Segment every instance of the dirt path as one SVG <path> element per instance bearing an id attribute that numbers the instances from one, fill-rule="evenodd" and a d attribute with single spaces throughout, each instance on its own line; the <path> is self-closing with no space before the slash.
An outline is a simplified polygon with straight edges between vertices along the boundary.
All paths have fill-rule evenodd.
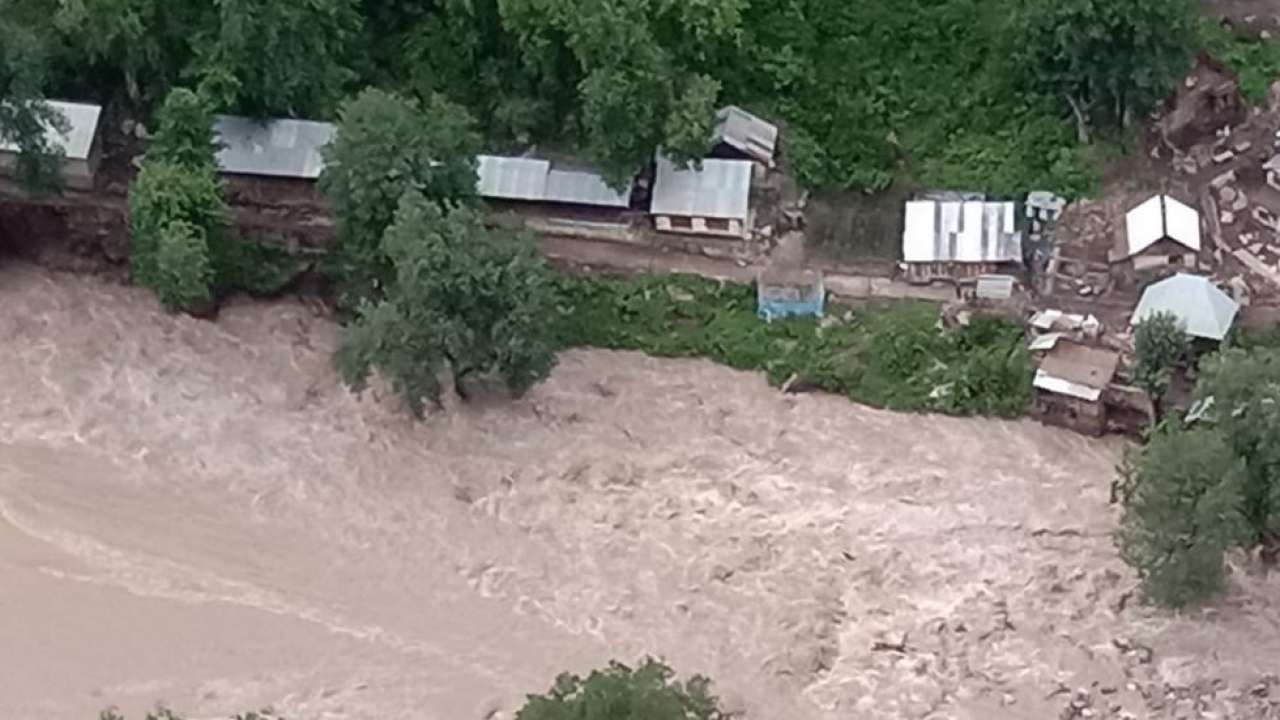
<path id="1" fill-rule="evenodd" d="M 1280 581 L 1236 573 L 1230 598 L 1209 611 L 1180 618 L 1150 611 L 1131 597 L 1135 580 L 1114 554 L 1107 491 L 1119 448 L 1032 424 L 900 415 L 861 408 L 834 397 L 779 395 L 760 378 L 700 362 L 659 361 L 628 353 L 567 352 L 552 378 L 519 402 L 455 408 L 416 425 L 373 396 L 358 402 L 340 387 L 328 365 L 336 330 L 297 303 L 234 304 L 217 325 L 161 314 L 145 292 L 9 265 L 0 275 L 0 669 L 0 717 L 82 720 L 112 702 L 134 713 L 161 700 L 198 718 L 270 704 L 293 719 L 498 720 L 563 669 L 585 670 L 612 657 L 664 656 L 683 672 L 709 673 L 730 706 L 762 720 L 1051 718 L 1092 707 L 1092 717 L 1176 718 L 1199 706 L 1231 718 L 1276 718 L 1280 690 L 1262 677 L 1280 664 Z"/>

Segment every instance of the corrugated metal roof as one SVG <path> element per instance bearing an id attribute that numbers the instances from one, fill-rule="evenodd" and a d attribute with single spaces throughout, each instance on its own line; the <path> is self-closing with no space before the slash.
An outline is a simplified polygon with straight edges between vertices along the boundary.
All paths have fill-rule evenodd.
<path id="1" fill-rule="evenodd" d="M 930 200 L 906 202 L 903 244 L 904 261 L 911 263 L 944 262 L 1022 262 L 1022 233 L 1016 228 L 1014 203 L 977 201 L 961 202 L 941 202 Z"/>
<path id="2" fill-rule="evenodd" d="M 100 105 L 49 100 L 44 103 L 64 116 L 69 127 L 68 133 L 64 134 L 51 126 L 45 128 L 45 138 L 52 147 L 60 148 L 65 158 L 75 160 L 86 160 L 89 156 L 97 130 L 102 110 Z M 4 142 L 0 144 L 1 152 L 18 152 L 17 143 Z"/>
<path id="3" fill-rule="evenodd" d="M 222 145 L 217 155 L 220 170 L 226 173 L 304 179 L 315 179 L 322 173 L 324 163 L 320 150 L 332 140 L 336 133 L 336 126 L 330 123 L 288 119 L 261 121 L 244 117 L 215 115 L 213 129 L 216 141 Z"/>
<path id="4" fill-rule="evenodd" d="M 477 158 L 478 173 L 477 192 L 481 197 L 492 199 L 591 205 L 608 207 L 627 208 L 630 204 L 631 187 L 622 193 L 612 190 L 599 174 L 582 170 L 565 170 L 553 169 L 549 161 L 539 159 L 482 155 Z"/>
<path id="5" fill-rule="evenodd" d="M 1171 239 L 1197 252 L 1201 249 L 1200 217 L 1198 211 L 1167 195 L 1155 195 L 1131 210 L 1126 215 L 1127 252 L 1129 256 L 1137 255 L 1163 239 Z"/>
<path id="6" fill-rule="evenodd" d="M 1037 371 L 1033 385 L 1040 389 L 1096 402 L 1114 376 L 1119 362 L 1119 354 L 1112 351 L 1090 347 L 1070 342 L 1057 342 Z"/>
<path id="7" fill-rule="evenodd" d="M 1210 282 L 1208 278 L 1181 273 L 1146 287 L 1131 319 L 1131 324 L 1137 324 L 1155 314 L 1162 312 L 1171 313 L 1184 323 L 1186 332 L 1190 335 L 1221 341 L 1230 329 L 1239 310 L 1239 305 L 1228 295 Z"/>
<path id="8" fill-rule="evenodd" d="M 702 170 L 679 167 L 660 154 L 656 160 L 657 170 L 652 197 L 651 212 L 655 215 L 746 220 L 748 215 L 752 168 L 751 161 L 708 159 L 702 160 Z"/>
<path id="9" fill-rule="evenodd" d="M 632 189 L 629 185 L 624 193 L 620 193 L 611 188 L 599 174 L 585 171 L 551 169 L 547 175 L 545 198 L 546 202 L 557 202 L 623 208 L 629 208 Z"/>
<path id="10" fill-rule="evenodd" d="M 731 105 L 723 108 L 717 112 L 713 141 L 726 143 L 747 155 L 763 162 L 771 164 L 775 153 L 778 131 L 776 126 L 736 106 Z"/>
<path id="11" fill-rule="evenodd" d="M 481 155 L 477 157 L 478 173 L 477 193 L 483 198 L 540 201 L 546 196 L 547 176 L 551 166 L 548 161 L 535 159 Z"/>

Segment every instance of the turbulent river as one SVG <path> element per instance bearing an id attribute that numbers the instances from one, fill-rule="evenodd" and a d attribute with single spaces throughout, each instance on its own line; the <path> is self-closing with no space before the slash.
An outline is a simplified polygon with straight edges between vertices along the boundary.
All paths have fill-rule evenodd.
<path id="1" fill-rule="evenodd" d="M 1181 717 L 1186 708 L 1234 718 L 1277 717 L 1280 688 L 1267 674 L 1280 672 L 1280 584 L 1238 557 L 1229 596 L 1212 608 L 1179 616 L 1143 607 L 1110 539 L 1118 514 L 1107 498 L 1121 446 L 1031 424 L 894 414 L 860 407 L 831 396 L 782 396 L 759 377 L 708 364 L 598 351 L 566 352 L 551 378 L 521 400 L 455 404 L 416 424 L 375 391 L 357 399 L 341 387 L 329 363 L 337 329 L 299 302 L 231 303 L 216 324 L 162 313 L 143 291 L 11 264 L 0 267 L 0 718 L 87 720 L 111 704 L 133 715 L 161 702 L 196 719 L 270 706 L 291 719 L 492 720 L 510 717 L 527 693 L 545 691 L 557 673 L 653 654 L 685 674 L 706 673 L 728 706 L 754 720 L 929 718 Z"/>

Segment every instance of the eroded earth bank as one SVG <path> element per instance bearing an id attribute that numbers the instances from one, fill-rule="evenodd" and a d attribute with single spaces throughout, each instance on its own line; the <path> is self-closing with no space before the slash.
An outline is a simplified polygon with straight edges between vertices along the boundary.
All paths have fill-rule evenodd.
<path id="1" fill-rule="evenodd" d="M 653 653 L 683 672 L 709 674 L 729 706 L 759 720 L 847 718 L 1280 717 L 1280 613 L 1280 585 L 1240 558 L 1230 594 L 1213 609 L 1179 617 L 1143 607 L 1109 537 L 1117 517 L 1107 495 L 1120 448 L 1033 424 L 890 414 L 824 396 L 781 396 L 759 377 L 715 366 L 596 351 L 567 352 L 551 379 L 522 400 L 453 408 L 415 426 L 385 400 L 349 396 L 328 365 L 337 331 L 298 302 L 235 303 L 214 324 L 160 313 L 146 292 L 9 264 L 0 275 L 0 717 L 86 720 L 111 703 L 133 713 L 162 701 L 197 718 L 271 705 L 290 718 L 474 720 L 508 717 L 525 693 L 545 690 L 557 672 Z"/>

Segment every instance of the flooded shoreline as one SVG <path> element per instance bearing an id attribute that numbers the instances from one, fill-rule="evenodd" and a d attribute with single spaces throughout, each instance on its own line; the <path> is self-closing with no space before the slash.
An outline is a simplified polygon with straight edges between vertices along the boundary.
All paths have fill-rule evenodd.
<path id="1" fill-rule="evenodd" d="M 583 672 L 612 658 L 664 657 L 681 673 L 707 673 L 729 706 L 753 718 L 1052 718 L 1084 688 L 1098 717 L 1176 717 L 1178 697 L 1156 709 L 1151 696 L 1209 681 L 1214 702 L 1237 702 L 1226 717 L 1254 718 L 1251 689 L 1280 659 L 1280 581 L 1238 574 L 1229 597 L 1210 611 L 1179 618 L 1142 607 L 1133 594 L 1137 581 L 1117 557 L 1110 538 L 1117 514 L 1106 497 L 1121 446 L 1023 422 L 902 415 L 860 407 L 831 396 L 781 396 L 760 378 L 699 361 L 658 360 L 631 353 L 569 351 L 549 380 L 518 401 L 452 407 L 416 425 L 376 392 L 357 399 L 340 386 L 329 362 L 337 330 L 298 302 L 231 303 L 216 324 L 163 314 L 144 291 L 7 264 L 0 268 L 0 334 L 6 350 L 0 366 L 0 668 L 0 717 L 87 718 L 112 703 L 133 714 L 162 701 L 197 719 L 270 705 L 289 718 L 503 718 L 565 669 Z"/>

